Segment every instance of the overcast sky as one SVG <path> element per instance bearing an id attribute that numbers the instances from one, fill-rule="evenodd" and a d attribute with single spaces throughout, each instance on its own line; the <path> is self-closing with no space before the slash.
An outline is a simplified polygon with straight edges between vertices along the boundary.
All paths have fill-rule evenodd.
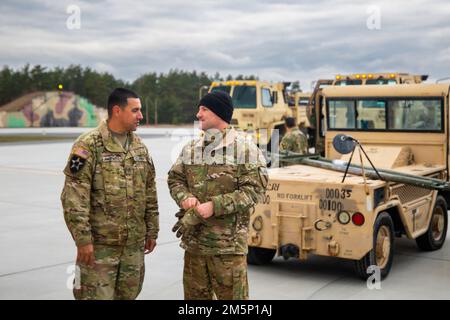
<path id="1" fill-rule="evenodd" d="M 168 0 L 134 1 L 66 1 L 34 0 L 24 1 L 0 0 L 0 60 L 2 65 L 19 67 L 27 63 L 52 67 L 79 64 L 92 67 L 99 71 L 107 71 L 124 80 L 132 81 L 142 74 L 153 71 L 166 72 L 174 68 L 207 72 L 212 75 L 219 71 L 221 75 L 254 74 L 266 81 L 289 81 L 300 80 L 303 90 L 309 90 L 311 81 L 320 78 L 328 78 L 340 73 L 395 71 L 428 74 L 433 80 L 450 75 L 450 1 L 446 0 L 333 1 L 317 0 L 313 1 L 229 0 L 172 1 Z M 66 11 L 73 5 L 80 10 L 80 28 L 76 29 L 77 15 Z"/>

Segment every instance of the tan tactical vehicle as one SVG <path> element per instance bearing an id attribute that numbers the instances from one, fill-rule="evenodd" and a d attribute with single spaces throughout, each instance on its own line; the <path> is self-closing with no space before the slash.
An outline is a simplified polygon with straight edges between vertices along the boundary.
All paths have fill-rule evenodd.
<path id="1" fill-rule="evenodd" d="M 314 147 L 317 153 L 324 155 L 324 115 L 323 108 L 324 108 L 322 92 L 323 88 L 330 86 L 341 86 L 364 85 L 385 85 L 408 84 L 415 84 L 420 83 L 428 78 L 428 75 L 412 75 L 408 73 L 371 73 L 367 74 L 337 75 L 334 80 L 319 80 L 317 81 L 310 100 L 308 110 L 308 116 L 312 130 L 310 130 L 310 147 Z"/>
<path id="2" fill-rule="evenodd" d="M 235 107 L 231 124 L 237 128 L 251 133 L 257 143 L 261 146 L 267 146 L 270 151 L 270 144 L 274 129 L 278 129 L 279 136 L 282 136 L 284 132 L 284 121 L 285 117 L 297 117 L 301 112 L 297 110 L 299 105 L 288 106 L 286 91 L 286 86 L 290 83 L 272 83 L 254 80 L 241 80 L 237 81 L 233 81 L 213 82 L 208 91 L 221 90 L 227 92 L 232 96 L 234 107 Z M 277 140 L 274 144 L 278 144 Z"/>
<path id="3" fill-rule="evenodd" d="M 322 90 L 324 106 L 325 158 L 317 157 L 283 156 L 284 161 L 301 163 L 278 168 L 269 169 L 269 183 L 264 202 L 256 207 L 250 222 L 248 262 L 252 264 L 266 264 L 277 254 L 286 258 L 293 257 L 303 260 L 310 254 L 335 257 L 354 260 L 357 272 L 363 278 L 368 278 L 373 270 L 371 266 L 377 266 L 382 278 L 388 274 L 393 260 L 394 238 L 403 236 L 416 240 L 418 247 L 423 250 L 437 250 L 444 244 L 447 232 L 447 204 L 450 199 L 450 188 L 448 171 L 449 161 L 449 84 L 411 84 L 407 85 L 339 86 L 330 86 Z M 344 181 L 345 170 L 353 149 L 351 165 Z"/>
<path id="4" fill-rule="evenodd" d="M 370 73 L 366 74 L 337 75 L 334 80 L 333 85 L 343 86 L 348 85 L 376 85 L 409 84 L 420 83 L 429 77 L 426 75 L 413 75 L 406 73 Z"/>
<path id="5" fill-rule="evenodd" d="M 308 115 L 308 108 L 312 93 L 310 92 L 302 92 L 296 91 L 298 92 L 293 93 L 294 103 L 293 113 L 293 117 L 296 118 L 297 122 L 300 126 L 309 127 L 311 126 Z"/>

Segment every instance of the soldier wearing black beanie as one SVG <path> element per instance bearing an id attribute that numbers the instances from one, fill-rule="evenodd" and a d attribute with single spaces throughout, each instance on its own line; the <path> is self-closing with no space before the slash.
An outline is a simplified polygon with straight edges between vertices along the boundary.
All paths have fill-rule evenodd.
<path id="1" fill-rule="evenodd" d="M 203 106 L 210 110 L 223 120 L 229 124 L 231 121 L 234 108 L 233 105 L 232 99 L 229 94 L 223 91 L 217 90 L 219 91 L 214 91 L 207 94 L 199 101 L 198 107 Z"/>

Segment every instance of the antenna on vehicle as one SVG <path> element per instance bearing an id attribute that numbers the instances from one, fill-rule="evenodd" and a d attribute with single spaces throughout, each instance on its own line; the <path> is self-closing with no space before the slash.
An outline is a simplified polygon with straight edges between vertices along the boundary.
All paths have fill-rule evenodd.
<path id="1" fill-rule="evenodd" d="M 450 80 L 450 77 L 443 77 L 445 78 L 441 78 L 437 80 L 436 79 L 436 83 L 442 82 L 448 80 Z"/>

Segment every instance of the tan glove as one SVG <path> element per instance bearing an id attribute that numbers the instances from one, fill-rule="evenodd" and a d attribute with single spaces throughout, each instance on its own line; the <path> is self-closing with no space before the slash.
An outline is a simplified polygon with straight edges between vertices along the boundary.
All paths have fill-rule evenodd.
<path id="1" fill-rule="evenodd" d="M 179 218 L 179 219 L 172 229 L 172 232 L 176 232 L 176 236 L 177 238 L 181 237 L 183 233 L 192 228 L 196 225 L 201 223 L 205 223 L 206 222 L 197 212 L 195 208 L 191 208 L 187 210 L 181 209 L 180 210 L 175 216 Z"/>

